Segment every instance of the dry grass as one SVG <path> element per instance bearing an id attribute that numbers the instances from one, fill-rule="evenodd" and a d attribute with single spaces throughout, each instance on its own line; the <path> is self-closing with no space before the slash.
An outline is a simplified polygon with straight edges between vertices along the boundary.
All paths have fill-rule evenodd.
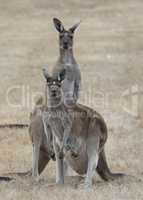
<path id="1" fill-rule="evenodd" d="M 94 185 L 93 191 L 89 192 L 79 189 L 81 181 L 80 177 L 72 173 L 70 177 L 66 177 L 66 183 L 64 187 L 60 187 L 55 185 L 55 163 L 51 161 L 41 176 L 39 184 L 28 177 L 22 177 L 14 176 L 15 180 L 9 183 L 1 183 L 0 192 L 0 198 L 5 197 L 5 199 L 39 199 L 41 200 L 46 198 L 51 199 L 88 199 L 86 198 L 92 199 L 96 196 L 97 199 L 115 199 L 141 199 L 143 194 L 142 190 L 143 184 L 143 163 L 142 165 L 143 150 L 142 146 L 143 140 L 143 130 L 139 126 L 138 121 L 129 121 L 128 118 L 124 118 L 125 126 L 120 127 L 117 120 L 114 120 L 114 125 L 116 122 L 116 127 L 111 127 L 110 129 L 108 142 L 106 147 L 106 151 L 108 156 L 108 160 L 110 167 L 113 171 L 118 171 L 123 172 L 129 175 L 125 178 L 112 182 L 107 183 L 100 179 L 97 175 L 95 176 Z M 27 130 L 19 130 L 1 129 L 0 132 L 1 149 L 0 156 L 1 163 L 0 164 L 0 174 L 7 172 L 21 172 L 30 169 L 31 165 L 31 146 L 28 135 Z M 127 127 L 128 125 L 130 128 L 129 130 Z"/>
<path id="2" fill-rule="evenodd" d="M 143 4 L 142 0 L 105 0 L 72 1 L 40 0 L 26 0 L 22 1 L 16 0 L 11 1 L 5 0 L 0 0 L 0 81 L 0 123 L 28 122 L 29 111 L 32 109 L 33 97 L 37 92 L 43 93 L 43 87 L 44 83 L 41 71 L 42 66 L 48 64 L 51 70 L 57 58 L 58 50 L 57 34 L 52 23 L 52 18 L 56 16 L 63 20 L 67 26 L 71 25 L 80 19 L 84 20 L 76 33 L 75 42 L 75 54 L 82 72 L 82 91 L 80 101 L 96 109 L 103 114 L 108 125 L 109 129 L 109 137 L 106 149 L 110 166 L 115 171 L 121 171 L 131 176 L 124 179 L 113 182 L 107 183 L 96 177 L 95 182 L 94 190 L 89 193 L 79 190 L 78 187 L 80 180 L 77 176 L 66 178 L 66 184 L 63 188 L 56 186 L 51 187 L 48 185 L 55 182 L 55 170 L 54 163 L 50 163 L 42 175 L 40 183 L 36 183 L 29 178 L 24 178 L 16 177 L 16 180 L 9 183 L 0 183 L 0 198 L 20 200 L 19 199 L 80 199 L 102 199 L 119 200 L 124 199 L 128 200 L 143 199 L 143 165 L 142 161 L 143 157 L 143 132 L 140 122 L 135 119 L 126 113 L 120 103 L 120 97 L 123 91 L 137 83 L 142 90 L 142 78 L 143 72 L 142 68 L 143 30 Z M 1 146 L 0 155 L 0 175 L 6 172 L 25 171 L 31 167 L 31 146 L 28 135 L 27 130 L 16 130 L 2 129 L 0 132 L 0 142 Z M 17 89 L 10 93 L 10 101 L 15 103 L 27 98 L 28 90 L 30 95 L 28 102 L 19 108 L 11 107 L 6 100 L 8 88 L 15 85 L 24 86 L 26 91 L 22 99 L 22 91 Z M 107 101 L 104 106 L 97 107 L 99 91 L 102 93 Z M 139 110 L 142 111 L 142 105 Z"/>

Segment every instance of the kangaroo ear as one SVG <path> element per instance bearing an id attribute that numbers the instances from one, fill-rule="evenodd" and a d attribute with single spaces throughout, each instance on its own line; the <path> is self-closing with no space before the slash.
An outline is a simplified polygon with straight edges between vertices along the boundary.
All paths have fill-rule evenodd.
<path id="1" fill-rule="evenodd" d="M 47 81 L 48 82 L 52 81 L 51 80 L 51 78 L 46 67 L 44 68 L 43 69 L 43 74 L 45 78 Z"/>
<path id="2" fill-rule="evenodd" d="M 57 30 L 58 31 L 61 33 L 64 31 L 64 26 L 63 26 L 61 21 L 59 19 L 55 18 L 53 18 L 53 20 L 55 27 Z"/>
<path id="3" fill-rule="evenodd" d="M 74 32 L 79 25 L 80 25 L 81 21 L 79 22 L 73 26 L 68 30 L 73 33 L 74 33 Z"/>
<path id="4" fill-rule="evenodd" d="M 66 69 L 64 69 L 59 73 L 58 77 L 58 81 L 62 82 L 65 78 L 66 73 Z"/>

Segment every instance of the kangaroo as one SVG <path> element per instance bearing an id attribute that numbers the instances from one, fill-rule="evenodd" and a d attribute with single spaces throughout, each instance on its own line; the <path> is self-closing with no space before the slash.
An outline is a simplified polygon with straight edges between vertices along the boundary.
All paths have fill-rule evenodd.
<path id="1" fill-rule="evenodd" d="M 78 98 L 79 98 L 79 94 L 81 82 L 81 75 L 79 67 L 74 57 L 73 50 L 73 41 L 74 33 L 76 29 L 79 25 L 81 23 L 78 23 L 73 26 L 67 30 L 64 27 L 62 23 L 59 19 L 55 18 L 53 20 L 56 30 L 59 32 L 59 51 L 60 53 L 59 58 L 53 70 L 52 75 L 53 77 L 57 77 L 61 70 L 66 69 L 67 66 L 71 66 L 70 67 L 69 73 L 66 73 L 66 76 L 62 84 L 62 88 L 64 96 L 64 103 L 67 105 L 73 104 L 73 103 L 77 102 Z"/>
<path id="2" fill-rule="evenodd" d="M 65 69 L 60 72 L 58 76 L 59 77 L 52 77 L 48 75 L 47 69 L 43 69 L 43 73 L 46 79 L 48 88 L 48 98 L 49 96 L 47 108 L 48 106 L 48 111 L 43 112 L 44 123 L 49 125 L 50 128 L 53 136 L 53 144 L 55 152 L 56 162 L 56 183 L 63 184 L 64 182 L 64 162 L 63 157 L 64 159 L 63 153 L 64 145 L 66 140 L 70 133 L 72 125 L 71 123 L 72 121 L 70 117 L 69 113 L 66 107 L 63 102 L 62 97 L 61 86 L 65 76 Z M 48 136 L 50 134 L 47 134 L 47 138 Z"/>
<path id="3" fill-rule="evenodd" d="M 61 83 L 64 79 L 64 77 L 61 78 L 61 75 L 57 76 L 57 78 L 49 77 L 48 73 L 45 72 L 44 75 L 47 81 L 49 89 L 49 95 L 53 112 L 51 114 L 51 121 L 49 121 L 50 115 L 49 113 L 47 114 L 48 118 L 47 120 L 52 130 L 53 135 L 57 166 L 56 169 L 57 182 L 64 183 L 64 175 L 63 156 L 61 159 L 59 156 L 60 148 L 60 144 L 62 144 L 62 149 L 66 159 L 68 163 L 74 170 L 80 174 L 86 174 L 85 183 L 85 188 L 91 188 L 92 184 L 92 180 L 96 169 L 99 174 L 104 180 L 114 179 L 118 177 L 122 177 L 124 175 L 119 173 L 115 174 L 111 173 L 108 167 L 106 160 L 104 148 L 105 144 L 107 140 L 107 128 L 104 120 L 101 115 L 92 109 L 80 104 L 76 104 L 67 110 L 66 109 L 62 102 L 63 102 L 61 98 L 63 94 L 60 94 L 62 85 Z M 70 116 L 71 124 L 67 122 L 67 116 Z M 62 115 L 60 115 L 60 120 L 58 115 L 58 111 L 62 111 Z M 66 127 L 68 131 L 65 131 L 65 127 Z"/>

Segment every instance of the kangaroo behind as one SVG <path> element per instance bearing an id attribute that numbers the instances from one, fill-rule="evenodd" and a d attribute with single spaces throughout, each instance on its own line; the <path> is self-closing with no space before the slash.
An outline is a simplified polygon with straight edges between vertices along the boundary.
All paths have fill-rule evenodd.
<path id="1" fill-rule="evenodd" d="M 62 23 L 59 19 L 54 18 L 53 21 L 56 29 L 59 33 L 59 58 L 53 70 L 53 72 L 52 76 L 58 77 L 57 76 L 63 69 L 67 70 L 67 67 L 70 67 L 70 69 L 69 73 L 67 73 L 62 85 L 62 89 L 64 94 L 64 103 L 67 105 L 74 103 L 76 103 L 79 97 L 79 94 L 81 82 L 81 73 L 78 65 L 75 59 L 73 52 L 74 33 L 77 28 L 79 25 L 79 23 L 76 24 L 67 30 L 68 29 L 65 29 Z"/>

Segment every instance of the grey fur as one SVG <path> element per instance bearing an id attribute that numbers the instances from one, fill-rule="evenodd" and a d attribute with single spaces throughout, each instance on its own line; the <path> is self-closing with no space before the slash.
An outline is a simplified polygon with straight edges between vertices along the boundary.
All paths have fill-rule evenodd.
<path id="1" fill-rule="evenodd" d="M 105 123 L 102 117 L 97 112 L 92 109 L 80 104 L 78 104 L 70 110 L 71 116 L 76 116 L 72 120 L 72 134 L 66 139 L 65 148 L 69 150 L 65 158 L 68 163 L 72 169 L 81 175 L 87 174 L 88 163 L 89 161 L 87 151 L 87 146 L 92 147 L 88 152 L 92 151 L 96 153 L 90 155 L 95 155 L 93 163 L 91 162 L 90 166 L 94 163 L 98 165 L 96 169 L 101 178 L 107 181 L 116 179 L 123 176 L 123 174 L 117 173 L 112 173 L 109 168 L 106 159 L 104 148 L 107 138 L 107 128 Z M 47 142 L 42 119 L 40 113 L 43 113 L 47 108 L 44 102 L 42 97 L 36 104 L 35 108 L 30 118 L 30 125 L 29 132 L 32 143 L 36 145 L 37 141 L 41 141 L 38 163 L 38 174 L 41 174 L 51 158 L 54 159 L 54 152 L 51 146 L 53 144 L 53 140 L 51 137 L 51 142 L 49 145 Z M 94 141 L 92 136 L 93 132 L 96 137 L 97 132 L 100 139 L 100 151 L 97 156 L 96 151 L 95 145 L 98 140 Z M 91 184 L 91 177 L 89 183 L 87 178 L 86 185 L 87 186 Z M 92 161 L 92 156 L 89 155 L 90 159 Z M 48 134 L 51 135 L 51 131 L 49 131 Z M 93 175 L 92 173 L 93 171 L 91 170 L 90 174 Z M 93 144 L 90 144 L 92 140 Z M 68 144 L 70 146 L 67 148 Z M 96 163 L 98 159 L 98 164 Z M 95 131 L 98 130 L 98 132 Z M 95 152 L 94 150 L 95 147 Z"/>
<path id="2" fill-rule="evenodd" d="M 56 182 L 60 183 L 64 183 L 64 174 L 63 157 L 60 157 L 61 151 L 70 166 L 79 173 L 87 174 L 86 175 L 84 186 L 86 188 L 91 188 L 92 184 L 92 180 L 96 169 L 101 176 L 101 177 L 109 179 L 113 179 L 122 176 L 122 174 L 112 174 L 109 170 L 106 161 L 105 155 L 104 148 L 107 138 L 107 128 L 103 118 L 95 111 L 85 106 L 79 104 L 75 104 L 75 106 L 71 109 L 67 109 L 62 102 L 61 97 L 59 94 L 61 85 L 59 84 L 58 75 L 56 80 L 52 77 L 47 76 L 47 73 L 45 73 L 45 77 L 47 77 L 48 84 L 49 90 L 50 104 L 51 108 L 50 109 L 51 113 L 46 113 L 48 123 L 52 131 L 54 142 L 54 148 L 56 156 Z M 63 114 L 59 116 L 64 115 L 64 117 L 58 117 L 59 112 Z M 51 95 L 55 93 L 56 91 L 56 95 Z"/>
<path id="3" fill-rule="evenodd" d="M 60 55 L 58 60 L 53 70 L 53 71 L 52 75 L 56 77 L 63 69 L 67 70 L 68 67 L 68 73 L 67 73 L 62 85 L 62 87 L 64 95 L 64 103 L 67 105 L 74 102 L 75 103 L 76 103 L 79 97 L 79 93 L 81 85 L 81 75 L 79 67 L 77 63 L 73 54 L 73 38 L 75 29 L 79 26 L 79 23 L 76 24 L 67 30 L 64 27 L 61 21 L 55 18 L 53 19 L 55 27 L 58 30 L 59 34 L 59 39 Z"/>
<path id="4" fill-rule="evenodd" d="M 62 81 L 64 80 L 65 70 L 61 71 L 61 73 L 56 77 L 50 77 L 46 69 L 44 69 L 43 72 L 45 77 L 47 81 L 48 95 L 49 99 L 48 100 L 48 111 L 43 113 L 44 122 L 48 124 L 52 133 L 53 137 L 53 143 L 56 159 L 56 183 L 64 183 L 64 159 L 63 155 L 64 153 L 63 151 L 65 142 L 71 131 L 71 127 L 72 127 L 71 121 L 72 121 L 68 112 L 62 100 L 62 93 L 61 89 Z"/>

